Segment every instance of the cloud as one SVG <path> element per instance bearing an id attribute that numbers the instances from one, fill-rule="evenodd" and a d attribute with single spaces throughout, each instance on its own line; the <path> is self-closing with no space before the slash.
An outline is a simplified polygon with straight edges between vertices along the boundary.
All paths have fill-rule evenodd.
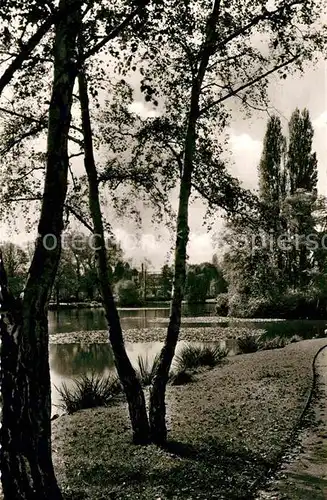
<path id="1" fill-rule="evenodd" d="M 160 113 L 156 110 L 147 108 L 143 102 L 139 101 L 134 101 L 133 103 L 129 105 L 129 111 L 136 114 L 142 118 L 154 118 L 160 116 Z"/>
<path id="2" fill-rule="evenodd" d="M 191 233 L 189 242 L 187 252 L 190 258 L 190 263 L 200 263 L 208 260 L 211 261 L 211 258 L 214 252 L 212 238 L 211 234 L 202 232 L 203 233 Z"/>
<path id="3" fill-rule="evenodd" d="M 230 136 L 230 140 L 229 141 L 232 151 L 235 153 L 249 152 L 253 154 L 260 155 L 262 148 L 262 142 L 258 140 L 254 139 L 248 134 L 244 133 L 238 135 L 232 132 Z"/>
<path id="4" fill-rule="evenodd" d="M 322 113 L 312 122 L 315 129 L 319 130 L 320 129 L 327 127 L 327 110 L 326 110 Z"/>
<path id="5" fill-rule="evenodd" d="M 249 134 L 245 133 L 238 134 L 231 130 L 230 135 L 229 144 L 231 151 L 234 164 L 230 170 L 232 174 L 242 181 L 245 188 L 252 189 L 256 188 L 258 180 L 257 169 L 258 163 L 259 163 L 263 145 L 261 141 L 253 138 Z"/>

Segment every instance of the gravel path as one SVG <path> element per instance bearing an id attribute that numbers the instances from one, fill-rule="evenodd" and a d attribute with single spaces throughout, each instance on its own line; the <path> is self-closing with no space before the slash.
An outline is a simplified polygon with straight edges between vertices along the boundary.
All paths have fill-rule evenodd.
<path id="1" fill-rule="evenodd" d="M 294 452 L 282 466 L 280 471 L 275 481 L 271 484 L 269 489 L 260 493 L 257 500 L 282 500 L 286 499 L 297 500 L 327 500 L 327 347 L 318 356 L 316 361 L 317 383 L 317 390 L 308 416 L 310 420 L 310 426 L 301 433 L 300 442 Z"/>

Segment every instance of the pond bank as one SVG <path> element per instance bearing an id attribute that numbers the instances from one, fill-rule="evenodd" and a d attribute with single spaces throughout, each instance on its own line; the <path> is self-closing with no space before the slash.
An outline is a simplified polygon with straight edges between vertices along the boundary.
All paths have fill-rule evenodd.
<path id="1" fill-rule="evenodd" d="M 243 337 L 254 334 L 253 329 L 240 327 L 225 327 L 209 326 L 199 327 L 191 327 L 181 328 L 179 336 L 179 340 L 184 341 L 207 342 L 213 342 L 221 340 Z M 96 330 L 94 331 L 85 331 L 50 334 L 50 344 L 86 343 L 108 343 L 108 330 Z M 124 340 L 127 342 L 149 342 L 164 341 L 167 333 L 167 328 L 163 327 L 154 327 L 150 328 L 136 328 L 123 330 Z M 256 329 L 255 334 L 259 335 L 265 332 L 261 329 Z"/>
<path id="2" fill-rule="evenodd" d="M 53 444 L 55 464 L 59 480 L 67 498 L 98 500 L 105 498 L 147 500 L 158 499 L 251 499 L 289 444 L 289 439 L 305 405 L 312 382 L 312 359 L 319 348 L 326 343 L 326 339 L 317 339 L 291 344 L 282 349 L 254 353 L 231 358 L 221 366 L 199 375 L 194 383 L 179 387 L 169 387 L 167 392 L 168 420 L 170 447 L 165 451 L 152 446 L 141 448 L 132 445 L 126 405 L 82 411 L 71 416 L 64 416 L 53 422 Z"/>

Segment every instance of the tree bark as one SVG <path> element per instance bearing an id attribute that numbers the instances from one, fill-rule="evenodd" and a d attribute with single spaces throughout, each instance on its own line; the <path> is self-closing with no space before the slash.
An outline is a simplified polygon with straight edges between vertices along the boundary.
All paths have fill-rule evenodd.
<path id="1" fill-rule="evenodd" d="M 109 339 L 114 353 L 115 365 L 126 395 L 132 427 L 134 444 L 145 444 L 149 442 L 149 427 L 143 390 L 125 349 L 120 320 L 114 300 L 110 283 L 109 270 L 99 196 L 97 173 L 94 157 L 87 84 L 85 73 L 81 71 L 78 78 L 79 82 L 79 93 L 81 108 L 82 125 L 84 140 L 84 155 L 85 169 L 87 174 L 89 187 L 89 204 L 94 230 L 98 276 L 99 283 L 109 329 Z"/>
<path id="2" fill-rule="evenodd" d="M 184 296 L 186 277 L 186 254 L 189 235 L 188 216 L 189 200 L 192 187 L 192 179 L 194 156 L 196 145 L 196 126 L 199 115 L 199 101 L 201 89 L 210 58 L 215 50 L 216 35 L 215 28 L 219 14 L 220 6 L 220 0 L 215 0 L 212 12 L 208 17 L 204 41 L 199 56 L 199 69 L 192 86 L 189 115 L 185 139 L 184 151 L 183 168 L 180 185 L 178 214 L 177 219 L 177 233 L 175 251 L 174 282 L 174 287 L 169 324 L 165 341 L 160 357 L 153 383 L 150 389 L 150 400 L 149 417 L 151 441 L 161 446 L 165 444 L 167 439 L 165 396 L 170 367 L 174 356 L 180 330 L 182 301 Z"/>
<path id="3" fill-rule="evenodd" d="M 62 498 L 54 473 L 51 452 L 51 391 L 48 352 L 48 333 L 47 308 L 60 257 L 61 245 L 61 235 L 63 228 L 63 209 L 67 187 L 68 157 L 68 135 L 71 117 L 72 94 L 77 72 L 75 57 L 76 53 L 76 39 L 81 23 L 80 8 L 81 4 L 80 0 L 61 0 L 59 8 L 66 13 L 57 24 L 54 45 L 54 76 L 51 101 L 49 111 L 46 176 L 36 245 L 26 285 L 22 304 L 16 304 L 11 314 L 2 320 L 1 378 L 3 402 L 1 438 L 1 478 L 5 500 L 61 500 Z M 54 236 L 47 241 L 43 238 L 49 234 Z"/>

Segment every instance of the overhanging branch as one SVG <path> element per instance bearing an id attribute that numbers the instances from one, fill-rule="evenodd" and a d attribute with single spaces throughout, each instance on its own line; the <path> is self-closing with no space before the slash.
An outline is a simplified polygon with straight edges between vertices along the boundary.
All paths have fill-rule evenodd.
<path id="1" fill-rule="evenodd" d="M 199 117 L 206 113 L 207 111 L 231 97 L 236 95 L 237 93 L 242 91 L 260 81 L 280 69 L 289 65 L 300 57 L 301 52 L 287 61 L 280 64 L 271 69 L 264 73 L 249 81 L 239 87 L 234 89 L 224 96 L 204 107 L 200 110 L 198 115 Z"/>

